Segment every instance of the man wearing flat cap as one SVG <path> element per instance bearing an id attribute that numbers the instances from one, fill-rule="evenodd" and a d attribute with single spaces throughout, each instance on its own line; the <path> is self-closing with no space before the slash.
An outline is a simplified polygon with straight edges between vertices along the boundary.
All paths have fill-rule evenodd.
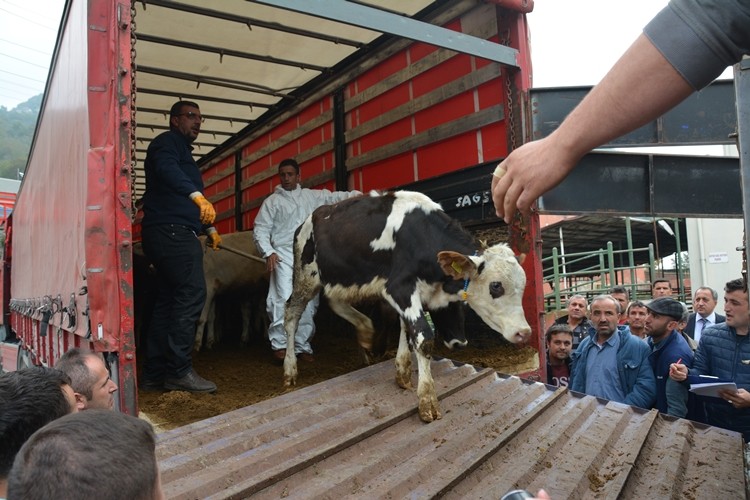
<path id="1" fill-rule="evenodd" d="M 651 349 L 649 360 L 653 369 L 656 380 L 656 400 L 654 407 L 663 413 L 682 418 L 686 417 L 688 413 L 688 384 L 675 381 L 669 377 L 670 368 L 671 364 L 679 362 L 688 367 L 692 367 L 693 357 L 693 351 L 681 335 L 676 329 L 679 322 L 685 313 L 685 309 L 679 301 L 668 297 L 659 297 L 647 304 L 648 313 L 645 322 L 645 331 L 648 336 L 648 344 Z"/>

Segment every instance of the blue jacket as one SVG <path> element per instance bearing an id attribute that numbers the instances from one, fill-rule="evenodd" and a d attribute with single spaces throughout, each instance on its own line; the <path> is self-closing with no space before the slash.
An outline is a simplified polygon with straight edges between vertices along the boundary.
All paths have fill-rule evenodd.
<path id="1" fill-rule="evenodd" d="M 618 364 L 618 371 L 622 389 L 626 396 L 622 403 L 647 409 L 651 408 L 656 396 L 656 383 L 653 371 L 648 359 L 650 352 L 649 346 L 639 338 L 632 335 L 627 328 L 618 327 L 618 332 L 620 343 L 616 356 Z M 589 349 L 596 335 L 596 330 L 592 328 L 588 336 L 581 343 L 576 351 L 571 354 L 572 363 L 571 381 L 568 389 L 586 394 L 586 368 Z"/>
<path id="2" fill-rule="evenodd" d="M 688 395 L 687 386 L 681 385 L 672 381 L 668 387 L 670 365 L 678 361 L 690 368 L 693 362 L 693 351 L 679 332 L 673 330 L 661 343 L 655 346 L 651 338 L 648 339 L 648 344 L 652 351 L 649 358 L 656 380 L 656 402 L 653 406 L 661 412 L 684 418 L 687 413 L 687 401 Z"/>
<path id="3" fill-rule="evenodd" d="M 702 334 L 690 374 L 696 375 L 709 375 L 718 377 L 722 379 L 735 381 L 737 387 L 750 391 L 750 335 L 737 335 L 736 330 L 724 323 L 708 327 Z M 708 424 L 743 433 L 746 442 L 750 442 L 750 408 L 735 409 L 725 401 L 717 398 L 705 398 Z"/>
<path id="4" fill-rule="evenodd" d="M 143 227 L 166 224 L 176 224 L 188 227 L 196 233 L 201 232 L 200 209 L 188 196 L 195 191 L 203 192 L 204 187 L 201 174 L 192 156 L 192 146 L 180 133 L 171 130 L 158 135 L 149 145 L 144 166 L 146 177 L 146 189 L 143 199 L 144 217 L 142 223 Z"/>

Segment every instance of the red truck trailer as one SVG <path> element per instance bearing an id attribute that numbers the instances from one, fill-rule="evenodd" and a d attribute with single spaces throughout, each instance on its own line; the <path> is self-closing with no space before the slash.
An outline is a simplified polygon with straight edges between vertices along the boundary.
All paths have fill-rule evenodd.
<path id="1" fill-rule="evenodd" d="M 425 191 L 466 224 L 507 234 L 514 249 L 529 255 L 525 262 L 528 281 L 524 302 L 527 318 L 535 333 L 532 346 L 540 348 L 541 280 L 537 218 L 515 221 L 509 229 L 495 217 L 488 191 L 492 166 L 525 139 L 525 97 L 532 82 L 526 14 L 534 7 L 531 1 L 442 0 L 349 2 L 338 0 L 303 2 L 276 0 L 211 3 L 158 0 L 67 0 L 25 176 L 9 223 L 3 274 L 3 309 L 2 368 L 9 371 L 28 364 L 52 365 L 65 350 L 83 345 L 104 353 L 119 389 L 118 408 L 129 413 L 137 413 L 135 317 L 132 266 L 134 206 L 144 189 L 142 167 L 148 142 L 168 127 L 168 108 L 179 98 L 197 101 L 206 120 L 194 152 L 205 179 L 207 197 L 217 209 L 217 226 L 221 234 L 251 228 L 259 206 L 275 185 L 278 160 L 292 155 L 301 163 L 304 186 L 367 191 L 405 186 Z M 526 375 L 540 377 L 541 369 Z"/>

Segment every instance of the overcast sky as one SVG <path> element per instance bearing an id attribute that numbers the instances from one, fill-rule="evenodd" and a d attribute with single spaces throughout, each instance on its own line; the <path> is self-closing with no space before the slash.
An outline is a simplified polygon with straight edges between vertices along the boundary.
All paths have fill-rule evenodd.
<path id="1" fill-rule="evenodd" d="M 602 0 L 536 0 L 533 12 L 528 15 L 532 51 L 533 87 L 551 87 L 595 84 L 605 75 L 607 71 L 640 33 L 644 25 L 667 4 L 667 0 L 632 0 L 624 1 Z"/>
<path id="2" fill-rule="evenodd" d="M 534 87 L 550 87 L 595 84 L 638 35 L 645 24 L 666 4 L 668 0 L 536 0 L 534 11 L 528 15 L 531 35 Z M 65 0 L 0 0 L 0 106 L 11 108 L 33 96 L 43 92 L 63 7 Z"/>
<path id="3" fill-rule="evenodd" d="M 39 93 L 43 93 L 48 75 L 48 70 L 59 26 L 64 0 L 0 0 L 0 105 L 10 109 Z"/>

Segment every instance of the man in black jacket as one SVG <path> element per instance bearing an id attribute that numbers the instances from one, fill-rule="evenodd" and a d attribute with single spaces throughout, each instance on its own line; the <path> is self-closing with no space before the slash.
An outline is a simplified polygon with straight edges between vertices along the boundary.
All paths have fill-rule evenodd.
<path id="1" fill-rule="evenodd" d="M 211 226 L 215 218 L 215 209 L 202 193 L 204 187 L 200 171 L 192 155 L 192 144 L 200 132 L 202 118 L 198 105 L 189 101 L 178 101 L 170 110 L 170 130 L 159 135 L 149 145 L 145 162 L 146 190 L 143 199 L 144 215 L 142 225 L 143 250 L 156 269 L 158 284 L 157 297 L 147 335 L 147 348 L 141 387 L 148 390 L 162 389 L 195 392 L 214 392 L 217 385 L 197 375 L 191 364 L 196 325 L 206 299 L 206 290 L 203 266 L 203 250 L 197 235 L 204 230 L 213 249 L 217 249 L 221 239 L 216 229 Z"/>

